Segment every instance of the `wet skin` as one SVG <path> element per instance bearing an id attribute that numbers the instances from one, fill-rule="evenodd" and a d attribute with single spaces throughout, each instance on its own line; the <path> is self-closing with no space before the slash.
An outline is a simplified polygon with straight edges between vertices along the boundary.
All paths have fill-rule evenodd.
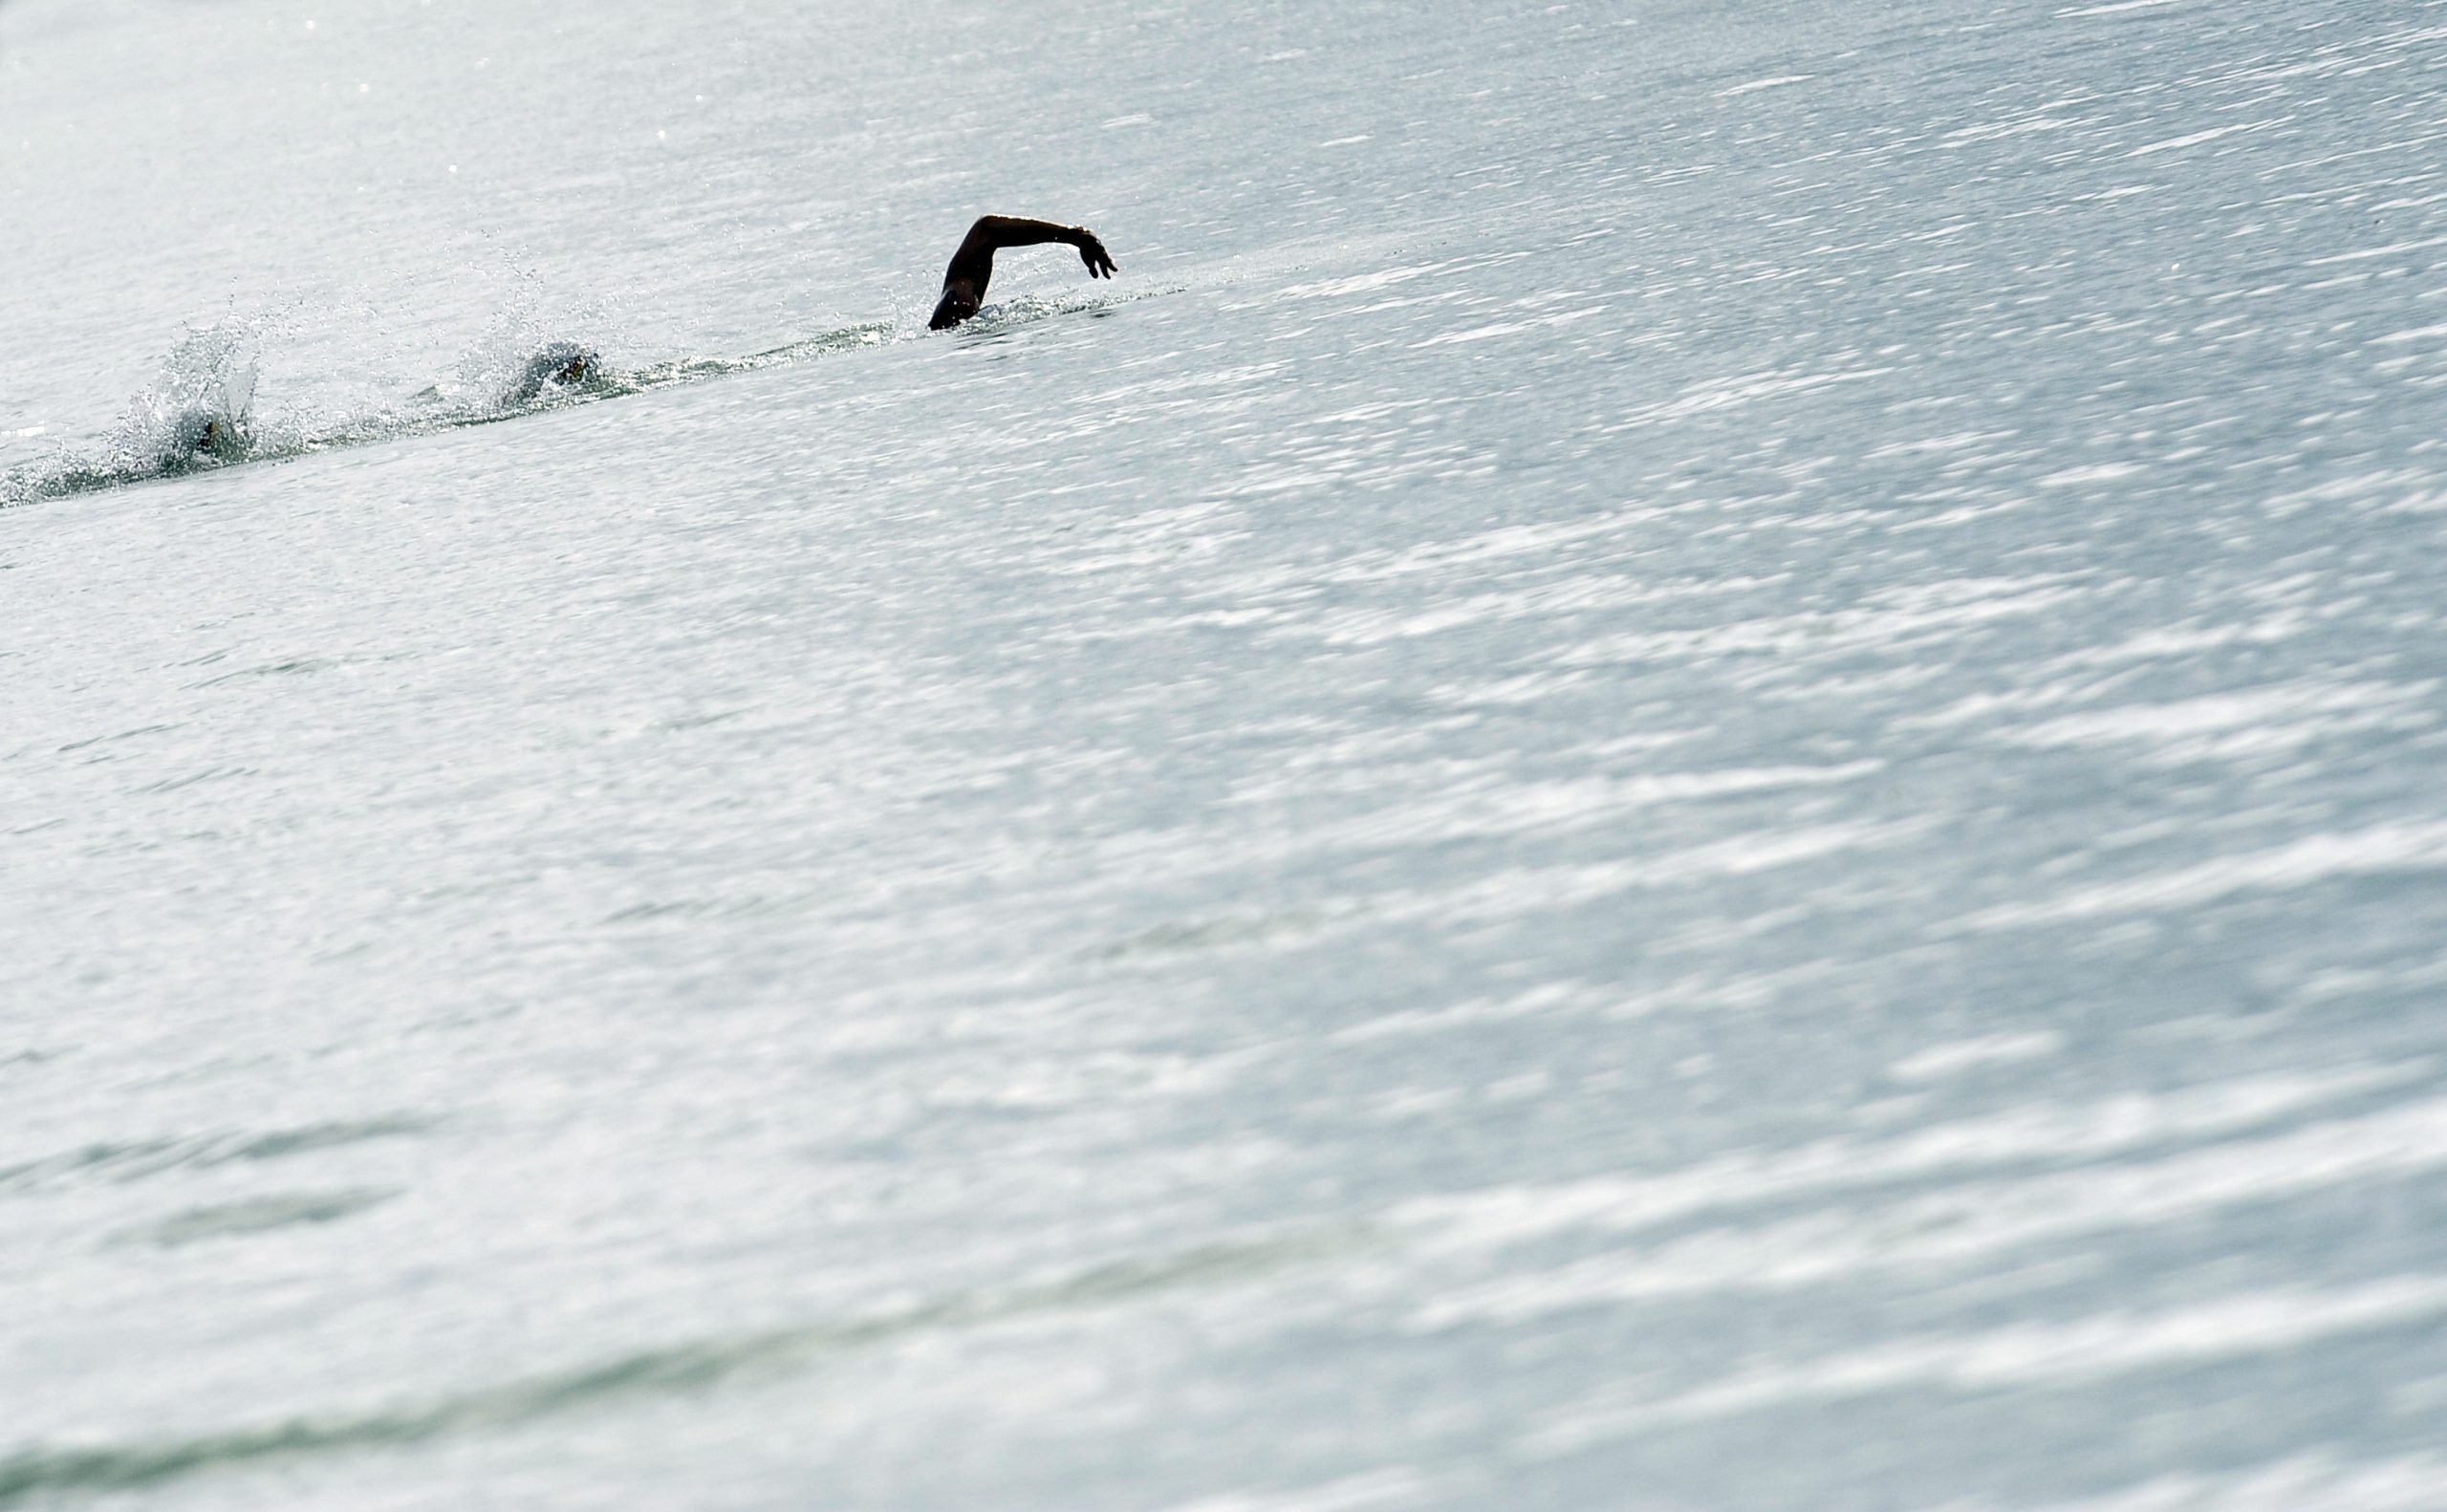
<path id="1" fill-rule="evenodd" d="M 957 325 L 977 313 L 991 277 L 994 252 L 1001 248 L 1058 242 L 1076 248 L 1092 277 L 1111 277 L 1118 270 L 1099 239 L 1085 227 L 1022 218 L 987 215 L 976 220 L 946 269 L 942 297 L 929 321 L 929 329 L 939 330 Z"/>

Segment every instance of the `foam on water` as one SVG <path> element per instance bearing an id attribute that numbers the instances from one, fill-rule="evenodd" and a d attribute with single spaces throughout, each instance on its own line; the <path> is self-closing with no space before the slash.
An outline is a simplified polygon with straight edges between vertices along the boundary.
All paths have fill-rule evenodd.
<path id="1" fill-rule="evenodd" d="M 255 410 L 258 351 L 292 315 L 249 322 L 230 321 L 191 331 L 164 359 L 161 377 L 139 393 L 97 445 L 58 447 L 52 456 L 0 473 L 0 508 L 105 489 L 243 463 L 275 462 L 339 447 L 374 444 L 451 428 L 492 423 L 530 413 L 635 395 L 676 384 L 794 365 L 853 349 L 932 335 L 909 320 L 854 325 L 738 356 L 687 356 L 623 371 L 602 358 L 597 327 L 539 319 L 533 304 L 523 302 L 499 315 L 487 335 L 460 358 L 449 378 L 395 401 L 372 400 L 351 405 L 298 403 Z M 1028 295 L 985 305 L 953 338 L 990 339 L 1054 316 L 1103 312 L 1129 301 L 1180 291 L 1158 288 L 1115 295 L 1053 298 Z M 582 376 L 568 378 L 563 371 L 582 358 Z M 48 427 L 32 427 L 16 435 L 38 436 Z"/>
<path id="2" fill-rule="evenodd" d="M 495 423 L 517 416 L 634 395 L 669 385 L 794 363 L 906 335 L 881 325 L 847 328 L 741 357 L 690 357 L 624 372 L 603 361 L 594 346 L 574 340 L 535 336 L 517 323 L 505 323 L 500 335 L 473 350 L 449 379 L 398 400 L 349 408 L 311 405 L 253 410 L 253 363 L 238 338 L 214 327 L 189 335 L 166 359 L 162 378 L 137 395 L 127 413 L 96 447 L 62 446 L 54 456 L 0 475 L 0 507 L 106 489 L 245 463 L 278 462 L 341 447 L 369 445 L 453 428 Z M 574 360 L 584 366 L 581 377 L 562 376 Z"/>

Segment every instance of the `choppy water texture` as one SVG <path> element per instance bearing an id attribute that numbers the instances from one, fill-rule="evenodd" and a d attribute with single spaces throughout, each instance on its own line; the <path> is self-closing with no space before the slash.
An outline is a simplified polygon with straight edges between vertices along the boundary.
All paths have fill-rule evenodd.
<path id="1" fill-rule="evenodd" d="M 2447 5 L 1696 5 L 808 7 L 10 0 L 0 21 L 0 1505 L 192 1508 L 1720 1508 L 1734 1512 L 2436 1508 L 2447 1504 L 2447 802 L 2439 788 L 2447 654 Z M 1056 248 L 1005 256 L 987 316 L 945 336 L 920 329 L 951 245 L 982 210 L 1087 222 L 1122 265 L 1107 287 Z M 163 471 L 162 437 L 237 394 L 242 442 Z M 598 379 L 523 392 L 517 375 L 558 342 L 600 355 Z"/>

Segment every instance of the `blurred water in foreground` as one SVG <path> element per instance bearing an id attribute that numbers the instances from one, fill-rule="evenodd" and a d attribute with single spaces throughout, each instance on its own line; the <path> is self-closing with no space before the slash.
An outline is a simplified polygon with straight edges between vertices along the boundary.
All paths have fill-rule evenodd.
<path id="1" fill-rule="evenodd" d="M 0 21 L 0 1506 L 197 1508 L 1720 1508 L 1742 1512 L 2435 1508 L 2447 1505 L 2447 800 L 2439 792 L 2447 668 L 2447 8 L 2436 3 L 1165 5 L 799 7 L 14 0 Z M 1122 265 L 1105 286 L 1058 248 L 1005 256 L 988 314 L 958 334 L 922 333 L 943 257 L 980 210 L 1087 222 Z M 251 385 L 243 444 L 196 460 L 164 437 Z M 601 381 L 521 392 L 522 364 L 559 342 L 601 354 Z"/>

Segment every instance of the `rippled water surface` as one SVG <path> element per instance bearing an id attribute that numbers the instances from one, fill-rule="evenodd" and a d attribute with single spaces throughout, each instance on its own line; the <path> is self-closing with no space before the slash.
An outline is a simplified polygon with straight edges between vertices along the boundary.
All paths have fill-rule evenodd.
<path id="1" fill-rule="evenodd" d="M 2447 1507 L 2447 7 L 2436 3 L 1271 5 L 548 6 L 533 0 L 8 0 L 0 17 L 0 1506 L 195 1508 L 1470 1508 L 2153 1512 Z M 983 210 L 1089 223 L 1122 266 L 1108 286 L 1057 247 L 1006 254 L 985 317 L 925 334 L 942 259 Z M 588 382 L 520 394 L 520 365 L 558 341 L 600 355 Z M 224 455 L 168 442 L 213 403 L 248 408 Z"/>

